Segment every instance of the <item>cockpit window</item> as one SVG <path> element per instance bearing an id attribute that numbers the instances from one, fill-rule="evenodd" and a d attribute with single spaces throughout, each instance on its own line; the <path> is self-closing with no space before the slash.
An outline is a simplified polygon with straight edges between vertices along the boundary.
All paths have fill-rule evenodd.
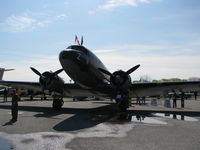
<path id="1" fill-rule="evenodd" d="M 66 49 L 72 49 L 76 50 L 81 51 L 87 54 L 88 51 L 85 47 L 77 45 L 74 45 L 70 46 Z"/>

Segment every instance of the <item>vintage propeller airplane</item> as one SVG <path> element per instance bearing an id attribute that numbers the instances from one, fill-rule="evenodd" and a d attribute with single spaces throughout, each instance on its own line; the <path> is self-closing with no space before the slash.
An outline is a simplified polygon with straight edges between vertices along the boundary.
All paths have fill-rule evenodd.
<path id="1" fill-rule="evenodd" d="M 37 70 L 31 66 L 32 71 L 39 76 L 39 82 L 30 82 L 8 81 L 0 81 L 0 84 L 9 86 L 14 87 L 18 87 L 30 89 L 43 91 L 47 91 L 52 94 L 53 98 L 53 109 L 60 109 L 63 103 L 62 96 L 81 96 L 79 97 L 89 96 L 108 97 L 116 100 L 119 106 L 120 111 L 123 112 L 127 109 L 129 102 L 130 98 L 134 97 L 149 96 L 162 95 L 166 95 L 170 92 L 177 92 L 200 91 L 200 81 L 170 82 L 146 83 L 132 83 L 131 79 L 130 74 L 140 67 L 139 64 L 131 68 L 127 71 L 123 71 L 121 70 L 110 73 L 105 66 L 98 57 L 87 48 L 83 46 L 83 36 L 80 43 L 76 35 L 75 40 L 76 45 L 72 45 L 60 52 L 59 56 L 59 60 L 62 68 L 54 72 L 47 72 L 41 73 Z M 74 84 L 69 84 L 65 82 L 57 75 L 64 70 L 69 77 L 74 81 Z"/>

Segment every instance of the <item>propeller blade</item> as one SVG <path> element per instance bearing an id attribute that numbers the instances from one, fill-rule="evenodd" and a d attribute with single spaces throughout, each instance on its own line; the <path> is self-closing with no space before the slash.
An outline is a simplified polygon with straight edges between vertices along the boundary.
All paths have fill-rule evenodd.
<path id="1" fill-rule="evenodd" d="M 52 74 L 57 75 L 63 71 L 65 69 L 60 69 L 56 71 Z"/>
<path id="2" fill-rule="evenodd" d="M 34 68 L 32 67 L 29 68 L 35 73 L 40 76 L 42 76 L 40 72 Z"/>
<path id="3" fill-rule="evenodd" d="M 130 74 L 140 67 L 140 64 L 137 65 L 128 70 L 128 71 L 125 73 L 129 75 Z"/>
<path id="4" fill-rule="evenodd" d="M 98 68 L 100 71 L 110 76 L 112 76 L 112 74 L 108 71 L 101 68 Z"/>

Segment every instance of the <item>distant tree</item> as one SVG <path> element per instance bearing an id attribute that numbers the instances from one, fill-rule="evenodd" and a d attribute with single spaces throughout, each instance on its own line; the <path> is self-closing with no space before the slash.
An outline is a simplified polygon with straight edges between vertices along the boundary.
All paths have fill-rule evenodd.
<path id="1" fill-rule="evenodd" d="M 149 75 L 142 75 L 141 77 L 140 75 L 140 79 L 139 82 L 151 82 L 151 79 Z"/>
<path id="2" fill-rule="evenodd" d="M 139 83 L 139 80 L 133 80 L 132 83 Z"/>
<path id="3" fill-rule="evenodd" d="M 160 82 L 177 82 L 184 81 L 184 79 L 176 78 L 171 78 L 167 79 L 162 79 L 158 81 Z"/>
<path id="4" fill-rule="evenodd" d="M 140 80 L 134 80 L 133 83 L 144 82 L 156 82 L 154 83 L 159 82 L 174 82 L 189 81 L 200 81 L 200 78 L 196 77 L 192 77 L 187 80 L 186 79 L 174 78 L 164 79 L 166 78 L 158 80 L 153 79 L 155 80 L 151 80 L 150 76 L 146 75 L 144 75 L 140 77 Z"/>
<path id="5" fill-rule="evenodd" d="M 198 77 L 191 77 L 187 80 L 190 81 L 200 81 L 200 78 Z"/>

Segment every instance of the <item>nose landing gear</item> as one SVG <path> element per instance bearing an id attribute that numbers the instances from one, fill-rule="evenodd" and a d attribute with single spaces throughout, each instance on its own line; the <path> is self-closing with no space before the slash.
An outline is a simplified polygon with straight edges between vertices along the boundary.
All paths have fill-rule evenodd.
<path id="1" fill-rule="evenodd" d="M 130 98 L 129 97 L 129 93 L 127 92 L 117 92 L 116 96 L 116 100 L 115 98 L 117 105 L 118 103 L 119 109 L 119 119 L 122 120 L 126 119 L 128 115 L 127 113 L 127 109 L 129 106 L 129 102 Z"/>
<path id="2" fill-rule="evenodd" d="M 52 106 L 54 110 L 59 111 L 60 111 L 64 103 L 63 98 L 55 98 L 54 97 Z"/>

